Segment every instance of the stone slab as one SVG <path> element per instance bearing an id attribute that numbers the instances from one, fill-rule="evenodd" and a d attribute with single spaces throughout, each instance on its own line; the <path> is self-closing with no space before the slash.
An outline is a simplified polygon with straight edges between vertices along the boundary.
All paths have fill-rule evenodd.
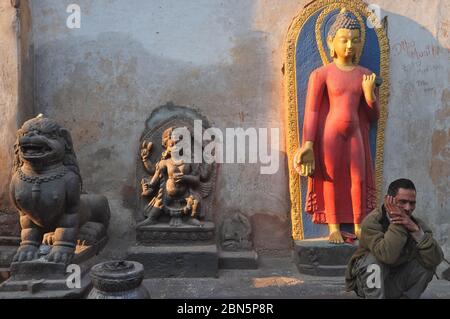
<path id="1" fill-rule="evenodd" d="M 344 276 L 348 261 L 357 248 L 357 241 L 355 245 L 347 244 L 330 244 L 326 238 L 318 238 L 316 239 L 311 239 L 296 241 L 295 240 L 293 252 L 293 259 L 300 273 L 318 276 Z"/>
<path id="2" fill-rule="evenodd" d="M 219 251 L 219 269 L 258 269 L 258 254 L 253 250 L 249 251 Z"/>
<path id="3" fill-rule="evenodd" d="M 218 251 L 216 245 L 179 246 L 145 246 L 139 245 L 129 248 L 127 256 L 127 260 L 140 262 L 144 267 L 144 274 L 145 278 L 192 277 L 218 277 Z"/>
<path id="4" fill-rule="evenodd" d="M 67 279 L 73 273 L 67 272 L 67 265 L 58 263 L 48 262 L 45 260 L 45 256 L 50 251 L 51 247 L 46 245 L 41 245 L 39 249 L 40 258 L 36 260 L 23 262 L 14 262 L 10 264 L 9 268 L 3 268 L 2 277 L 10 277 L 0 285 L 0 299 L 14 299 L 18 298 L 25 299 L 66 298 L 80 298 L 84 296 L 92 286 L 91 281 L 87 273 L 90 268 L 90 259 L 96 255 L 103 248 L 107 241 L 107 237 L 104 237 L 95 244 L 88 246 L 77 246 L 72 263 L 80 266 L 81 274 L 81 285 L 77 288 L 68 288 Z M 11 246 L 14 255 L 17 247 Z"/>
<path id="5" fill-rule="evenodd" d="M 76 299 L 83 298 L 89 291 L 92 287 L 92 283 L 89 276 L 86 273 L 81 279 L 81 283 L 80 288 L 68 288 L 67 284 L 65 279 L 52 280 L 48 279 L 34 280 L 28 280 L 18 281 L 9 279 L 0 286 L 0 299 Z"/>
<path id="6" fill-rule="evenodd" d="M 68 278 L 70 283 L 74 282 L 69 277 L 72 273 L 66 273 L 66 265 L 62 264 L 45 262 L 39 261 L 21 262 L 11 263 L 11 277 L 0 285 L 0 299 L 31 299 L 64 298 L 82 298 L 91 289 L 92 285 L 88 272 L 91 265 L 80 265 L 81 269 L 81 278 L 79 287 L 72 288 L 68 286 L 67 280 Z"/>
<path id="7" fill-rule="evenodd" d="M 13 262 L 10 267 L 11 275 L 11 279 L 19 281 L 31 280 L 54 279 L 52 280 L 61 279 L 65 279 L 66 273 L 66 265 L 60 263 L 46 262 L 38 260 L 37 261 Z"/>

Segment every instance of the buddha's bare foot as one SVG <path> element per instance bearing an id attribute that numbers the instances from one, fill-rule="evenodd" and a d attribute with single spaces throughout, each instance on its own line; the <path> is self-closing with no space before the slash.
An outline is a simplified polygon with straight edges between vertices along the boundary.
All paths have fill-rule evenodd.
<path id="1" fill-rule="evenodd" d="M 330 233 L 329 238 L 329 242 L 332 243 L 336 244 L 340 244 L 344 243 L 344 241 L 340 231 L 334 231 Z"/>

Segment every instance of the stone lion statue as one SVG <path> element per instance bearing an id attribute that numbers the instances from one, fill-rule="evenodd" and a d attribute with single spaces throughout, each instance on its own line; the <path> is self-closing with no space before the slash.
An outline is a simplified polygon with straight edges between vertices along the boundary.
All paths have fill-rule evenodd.
<path id="1" fill-rule="evenodd" d="M 21 235 L 21 244 L 12 261 L 16 262 L 31 261 L 39 257 L 39 248 L 42 244 L 51 246 L 50 250 L 44 259 L 50 262 L 69 264 L 73 257 L 77 244 L 86 245 L 93 245 L 101 239 L 106 238 L 106 232 L 110 217 L 109 205 L 106 197 L 99 195 L 92 195 L 82 194 L 82 182 L 70 133 L 53 120 L 40 116 L 25 122 L 17 134 L 17 139 L 14 146 L 15 158 L 10 189 L 11 198 L 20 215 Z"/>

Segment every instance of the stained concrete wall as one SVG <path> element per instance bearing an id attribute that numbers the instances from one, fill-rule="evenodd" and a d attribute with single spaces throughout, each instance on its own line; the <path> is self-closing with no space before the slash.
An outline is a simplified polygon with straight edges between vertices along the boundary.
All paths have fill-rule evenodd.
<path id="1" fill-rule="evenodd" d="M 450 2 L 445 0 L 423 1 L 378 1 L 389 19 L 389 35 L 391 50 L 391 96 L 389 104 L 389 114 L 386 130 L 384 184 L 386 189 L 389 182 L 400 177 L 409 177 L 415 182 L 417 189 L 417 204 L 416 213 L 431 225 L 438 239 L 445 249 L 448 257 L 450 253 L 450 93 L 450 21 L 448 17 L 450 10 Z"/>
<path id="2" fill-rule="evenodd" d="M 0 235 L 17 236 L 20 232 L 17 215 L 9 200 L 9 184 L 13 159 L 13 146 L 16 132 L 23 122 L 33 114 L 33 49 L 30 40 L 32 34 L 30 13 L 28 1 L 23 1 L 0 0 L 0 118 L 2 122 L 0 129 Z"/>
<path id="3" fill-rule="evenodd" d="M 86 190 L 108 195 L 112 210 L 111 240 L 105 252 L 118 257 L 134 239 L 131 198 L 134 191 L 137 142 L 144 128 L 144 121 L 154 109 L 169 102 L 197 109 L 217 127 L 280 127 L 280 170 L 274 175 L 259 175 L 259 165 L 228 164 L 221 167 L 218 181 L 215 208 L 217 215 L 239 211 L 249 216 L 253 225 L 255 244 L 260 252 L 283 254 L 288 252 L 291 246 L 287 165 L 285 151 L 282 78 L 283 41 L 291 20 L 307 1 L 263 0 L 197 0 L 189 1 L 167 0 L 111 0 L 107 1 L 67 0 L 31 0 L 35 62 L 36 110 L 56 119 L 72 131 Z M 442 244 L 449 248 L 450 217 L 448 213 L 449 201 L 449 140 L 450 136 L 449 111 L 449 20 L 445 15 L 450 9 L 447 0 L 421 0 L 397 1 L 377 0 L 388 20 L 391 47 L 392 85 L 385 145 L 385 184 L 396 177 L 407 176 L 416 181 L 418 189 L 418 214 L 430 222 Z M 82 11 L 81 29 L 66 28 L 66 6 L 71 3 L 79 4 Z"/>

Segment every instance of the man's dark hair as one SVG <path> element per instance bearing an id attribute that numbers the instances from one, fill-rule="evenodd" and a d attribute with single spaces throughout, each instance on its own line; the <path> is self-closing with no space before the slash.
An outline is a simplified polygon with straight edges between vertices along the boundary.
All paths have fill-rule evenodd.
<path id="1" fill-rule="evenodd" d="M 411 180 L 402 178 L 403 179 L 398 179 L 394 181 L 390 184 L 388 188 L 387 195 L 395 197 L 397 195 L 398 191 L 400 188 L 412 190 L 416 191 L 415 185 L 414 184 Z"/>

